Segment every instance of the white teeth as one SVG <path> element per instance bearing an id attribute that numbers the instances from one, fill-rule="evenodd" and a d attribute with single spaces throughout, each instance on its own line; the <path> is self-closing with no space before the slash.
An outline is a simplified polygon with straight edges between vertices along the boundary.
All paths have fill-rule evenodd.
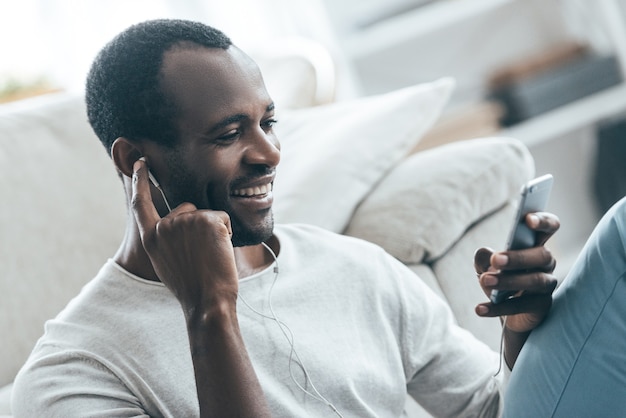
<path id="1" fill-rule="evenodd" d="M 232 194 L 236 196 L 241 196 L 250 197 L 255 196 L 264 195 L 272 191 L 272 183 L 260 186 L 248 188 L 236 190 Z"/>

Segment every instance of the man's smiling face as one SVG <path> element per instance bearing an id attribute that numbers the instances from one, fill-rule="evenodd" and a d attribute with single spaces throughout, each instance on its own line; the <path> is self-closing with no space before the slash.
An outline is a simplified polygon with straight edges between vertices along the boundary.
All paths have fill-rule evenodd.
<path id="1" fill-rule="evenodd" d="M 179 135 L 173 149 L 154 145 L 161 157 L 151 158 L 151 168 L 160 172 L 158 177 L 171 204 L 176 205 L 186 201 L 195 204 L 198 208 L 225 211 L 230 215 L 233 231 L 233 244 L 237 246 L 256 244 L 270 237 L 273 229 L 272 205 L 273 201 L 272 187 L 276 167 L 280 159 L 279 143 L 273 132 L 274 118 L 274 105 L 266 90 L 258 67 L 248 56 L 234 46 L 226 50 L 206 48 L 194 45 L 185 44 L 174 47 L 165 53 L 161 70 L 161 86 L 164 93 L 174 104 L 177 110 L 176 125 Z"/>

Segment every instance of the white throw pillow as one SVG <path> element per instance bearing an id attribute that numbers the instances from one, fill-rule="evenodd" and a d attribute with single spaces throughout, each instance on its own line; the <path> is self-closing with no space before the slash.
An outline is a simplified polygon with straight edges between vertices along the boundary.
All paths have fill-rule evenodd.
<path id="1" fill-rule="evenodd" d="M 534 173 L 534 164 L 531 154 L 522 142 L 510 138 L 483 138 L 457 142 L 414 154 L 405 160 L 383 179 L 357 209 L 345 233 L 376 243 L 404 263 L 418 263 L 438 258 L 457 242 L 467 229 L 483 218 L 519 196 L 519 191 L 524 181 L 530 179 Z"/>
<path id="2" fill-rule="evenodd" d="M 425 83 L 384 94 L 316 107 L 279 113 L 276 131 L 281 144 L 282 158 L 278 168 L 274 191 L 275 196 L 274 211 L 276 221 L 280 223 L 300 222 L 313 224 L 337 232 L 343 231 L 357 205 L 372 189 L 377 182 L 410 151 L 437 119 L 448 100 L 454 85 L 453 79 L 446 78 L 430 83 Z"/>

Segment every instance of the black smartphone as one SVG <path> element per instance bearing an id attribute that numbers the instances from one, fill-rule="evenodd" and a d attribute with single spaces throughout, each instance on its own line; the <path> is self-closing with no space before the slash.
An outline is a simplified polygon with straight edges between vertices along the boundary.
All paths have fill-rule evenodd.
<path id="1" fill-rule="evenodd" d="M 525 221 L 526 214 L 544 211 L 547 205 L 553 182 L 553 177 L 550 173 L 529 181 L 522 187 L 520 199 L 514 223 L 507 241 L 507 250 L 516 250 L 534 247 L 536 239 L 535 232 L 528 227 Z M 495 304 L 499 303 L 517 293 L 516 291 L 504 291 L 492 290 L 490 299 Z"/>

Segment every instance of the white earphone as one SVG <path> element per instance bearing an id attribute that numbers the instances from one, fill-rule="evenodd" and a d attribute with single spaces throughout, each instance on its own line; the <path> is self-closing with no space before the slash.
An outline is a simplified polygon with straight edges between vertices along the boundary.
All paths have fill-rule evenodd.
<path id="1" fill-rule="evenodd" d="M 158 189 L 163 199 L 168 210 L 168 212 L 171 212 L 171 208 L 169 203 L 162 188 L 161 188 L 160 184 L 157 180 L 152 173 L 148 167 L 148 174 L 150 182 Z M 143 156 L 138 159 L 140 160 L 147 164 L 145 157 L 144 158 Z"/>
<path id="2" fill-rule="evenodd" d="M 327 405 L 338 417 L 343 418 L 343 416 L 331 402 L 318 391 L 313 382 L 304 364 L 296 350 L 294 337 L 293 333 L 286 323 L 279 319 L 274 310 L 272 303 L 272 296 L 273 290 L 278 278 L 279 272 L 277 257 L 274 252 L 265 242 L 260 242 L 271 255 L 274 261 L 274 279 L 268 292 L 268 305 L 270 313 L 269 315 L 260 312 L 254 308 L 239 294 L 238 297 L 251 311 L 260 316 L 274 321 L 278 326 L 281 332 L 287 341 L 290 347 L 289 364 L 289 371 L 291 379 L 299 389 L 307 395 Z M 300 367 L 305 378 L 305 385 L 308 383 L 314 392 L 308 391 L 305 387 L 296 380 L 293 374 L 292 365 L 294 362 Z"/>

